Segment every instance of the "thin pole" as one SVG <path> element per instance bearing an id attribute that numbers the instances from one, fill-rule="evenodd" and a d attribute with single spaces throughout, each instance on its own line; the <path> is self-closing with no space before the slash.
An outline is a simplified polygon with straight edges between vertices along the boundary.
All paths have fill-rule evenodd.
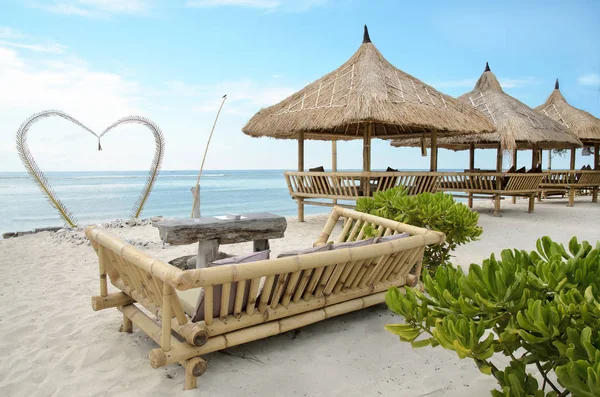
<path id="1" fill-rule="evenodd" d="M 225 101 L 228 95 L 223 95 L 221 104 L 219 108 L 212 127 L 207 143 L 198 175 L 196 184 L 194 188 L 192 188 L 193 200 L 192 212 L 191 217 L 194 218 L 200 218 L 200 181 L 208 150 L 219 116 Z"/>
<path id="2" fill-rule="evenodd" d="M 370 172 L 371 168 L 371 142 L 373 127 L 373 123 L 367 123 L 363 137 L 363 172 L 366 173 Z M 366 176 L 363 180 L 363 194 L 368 197 L 370 196 L 370 178 Z"/>
<path id="3" fill-rule="evenodd" d="M 517 148 L 514 148 L 512 152 L 512 166 L 516 172 L 517 166 L 517 155 L 518 151 Z M 512 199 L 512 203 L 515 204 L 516 204 L 516 196 L 513 196 Z"/>
<path id="4" fill-rule="evenodd" d="M 300 131 L 298 134 L 298 172 L 304 172 L 304 132 Z M 304 222 L 304 198 L 297 198 L 298 210 L 298 222 Z M 303 185 L 305 180 L 300 179 Z"/>
<path id="5" fill-rule="evenodd" d="M 469 146 L 469 168 L 470 170 L 474 170 L 475 160 L 474 156 L 475 154 L 475 147 L 474 143 L 471 143 Z"/>
<path id="6" fill-rule="evenodd" d="M 337 142 L 338 141 L 334 140 L 332 142 L 332 172 L 337 172 Z M 333 204 L 336 205 L 337 203 L 337 199 L 333 199 Z"/>
<path id="7" fill-rule="evenodd" d="M 430 171 L 433 172 L 437 171 L 437 156 L 438 152 L 437 141 L 437 130 L 436 132 L 435 130 L 431 132 L 431 148 L 430 167 Z"/>
<path id="8" fill-rule="evenodd" d="M 552 165 L 552 149 L 549 149 L 548 152 L 548 162 L 547 169 L 550 170 L 551 170 Z"/>
<path id="9" fill-rule="evenodd" d="M 575 170 L 576 162 L 576 148 L 572 148 L 571 150 L 570 165 L 570 170 Z"/>

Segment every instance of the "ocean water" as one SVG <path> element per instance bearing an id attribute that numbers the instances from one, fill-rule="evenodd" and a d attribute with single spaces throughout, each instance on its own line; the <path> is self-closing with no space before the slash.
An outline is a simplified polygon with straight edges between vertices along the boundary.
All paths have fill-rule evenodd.
<path id="1" fill-rule="evenodd" d="M 66 205 L 79 225 L 95 223 L 121 218 L 129 218 L 134 205 L 145 184 L 147 171 L 131 172 L 51 172 L 45 173 L 57 196 Z M 296 215 L 297 207 L 289 195 L 282 170 L 253 170 L 249 171 L 206 171 L 201 180 L 201 216 L 267 211 L 286 216 Z M 0 234 L 9 231 L 24 231 L 46 226 L 59 226 L 63 223 L 56 210 L 50 205 L 27 173 L 0 173 Z M 197 173 L 193 171 L 161 171 L 141 216 L 145 218 L 159 215 L 167 217 L 190 217 L 192 197 L 190 190 L 196 182 Z M 305 212 L 309 214 L 329 212 L 327 207 L 305 206 Z"/>

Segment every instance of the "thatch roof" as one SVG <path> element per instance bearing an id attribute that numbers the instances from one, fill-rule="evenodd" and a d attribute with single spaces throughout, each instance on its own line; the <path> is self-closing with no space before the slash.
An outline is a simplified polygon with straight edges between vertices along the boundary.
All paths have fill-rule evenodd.
<path id="1" fill-rule="evenodd" d="M 531 148 L 534 144 L 537 148 L 568 148 L 582 145 L 580 141 L 561 124 L 544 115 L 537 112 L 503 91 L 497 79 L 486 62 L 486 69 L 477 82 L 473 90 L 459 97 L 458 100 L 476 108 L 493 122 L 496 127 L 496 132 L 484 134 L 474 134 L 439 138 L 438 147 L 460 150 L 468 148 L 472 142 L 478 147 L 498 147 L 499 143 L 504 150 Z M 392 146 L 420 146 L 420 140 L 413 139 L 406 141 L 393 141 Z"/>
<path id="2" fill-rule="evenodd" d="M 555 84 L 555 88 L 547 99 L 545 103 L 534 109 L 550 117 L 566 126 L 568 130 L 577 136 L 583 143 L 600 143 L 600 119 L 585 111 L 575 108 L 568 103 L 560 92 L 558 78 Z"/>
<path id="3" fill-rule="evenodd" d="M 299 131 L 305 132 L 305 139 L 329 140 L 362 138 L 367 124 L 372 123 L 373 127 L 372 136 L 385 139 L 409 135 L 413 133 L 427 133 L 434 131 L 444 134 L 483 132 L 493 131 L 494 127 L 485 117 L 470 106 L 466 106 L 455 99 L 439 92 L 430 86 L 396 68 L 388 62 L 371 42 L 366 26 L 363 43 L 352 57 L 340 67 L 275 105 L 259 111 L 243 128 L 243 132 L 254 137 L 266 136 L 282 139 L 297 139 Z"/>

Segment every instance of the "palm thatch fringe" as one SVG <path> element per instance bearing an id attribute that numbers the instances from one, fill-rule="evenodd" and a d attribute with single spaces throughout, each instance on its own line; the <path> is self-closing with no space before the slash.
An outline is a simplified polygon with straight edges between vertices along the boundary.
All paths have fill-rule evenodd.
<path id="1" fill-rule="evenodd" d="M 243 128 L 243 132 L 254 137 L 266 136 L 281 139 L 297 139 L 299 132 L 304 132 L 305 139 L 326 140 L 362 139 L 369 124 L 373 125 L 371 137 L 389 139 L 408 134 L 437 132 L 441 134 L 456 134 L 490 132 L 494 130 L 494 126 L 486 118 L 470 105 L 466 105 L 449 96 L 439 92 L 430 86 L 396 68 L 388 62 L 372 43 L 365 26 L 363 43 L 352 57 L 340 67 L 275 105 L 259 111 Z"/>

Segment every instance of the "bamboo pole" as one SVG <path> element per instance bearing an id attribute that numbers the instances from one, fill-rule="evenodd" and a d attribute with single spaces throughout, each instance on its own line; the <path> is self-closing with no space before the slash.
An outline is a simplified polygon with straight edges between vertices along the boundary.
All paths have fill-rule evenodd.
<path id="1" fill-rule="evenodd" d="M 99 259 L 99 266 L 100 288 L 100 297 L 106 297 L 108 293 L 107 290 L 107 282 L 106 267 L 106 263 L 107 259 L 105 255 L 104 248 L 102 245 L 99 245 L 97 254 Z"/>
<path id="2" fill-rule="evenodd" d="M 171 286 L 166 283 L 163 283 L 162 323 L 161 346 L 164 351 L 169 351 L 171 347 L 171 329 L 172 307 L 171 303 L 173 290 Z"/>
<path id="3" fill-rule="evenodd" d="M 576 148 L 572 148 L 571 150 L 570 157 L 570 170 L 575 170 L 576 164 Z"/>
<path id="4" fill-rule="evenodd" d="M 304 172 L 304 132 L 298 132 L 298 172 Z M 298 222 L 304 222 L 304 198 L 297 198 L 298 208 Z M 303 179 L 300 179 L 301 184 L 302 183 Z"/>
<path id="5" fill-rule="evenodd" d="M 200 181 L 207 154 L 211 139 L 219 117 L 222 108 L 227 97 L 227 95 L 223 95 L 221 104 L 218 110 L 213 126 L 209 135 L 208 141 L 205 149 L 199 173 L 197 179 L 196 185 L 192 188 L 193 200 L 192 211 L 191 218 L 200 218 Z"/>
<path id="6" fill-rule="evenodd" d="M 191 390 L 197 388 L 197 378 L 206 372 L 207 366 L 206 361 L 199 357 L 195 357 L 181 363 L 185 369 L 185 390 Z"/>
<path id="7" fill-rule="evenodd" d="M 118 292 L 116 293 L 112 293 L 105 296 L 93 296 L 91 299 L 92 307 L 95 312 L 101 310 L 134 303 L 135 301 L 130 297 L 126 294 L 122 292 Z"/>
<path id="8" fill-rule="evenodd" d="M 133 324 L 131 320 L 124 314 L 122 314 L 123 318 L 123 324 L 121 325 L 120 332 L 131 333 L 133 332 Z"/>
<path id="9" fill-rule="evenodd" d="M 547 170 L 551 170 L 552 168 L 552 149 L 549 149 L 548 152 L 548 161 Z"/>

